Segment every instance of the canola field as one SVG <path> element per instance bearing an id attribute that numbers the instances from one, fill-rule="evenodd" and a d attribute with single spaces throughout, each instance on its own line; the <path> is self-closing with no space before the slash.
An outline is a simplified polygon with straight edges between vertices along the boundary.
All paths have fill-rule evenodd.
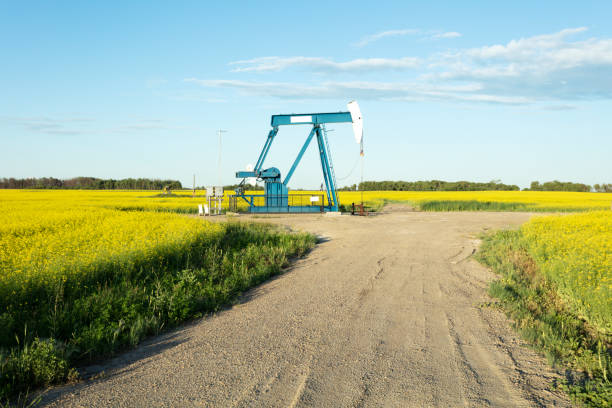
<path id="1" fill-rule="evenodd" d="M 199 190 L 194 198 L 190 191 L 182 191 L 169 196 L 150 191 L 31 190 L 0 190 L 0 297 L 3 308 L 19 308 L 26 302 L 37 302 L 36 296 L 45 296 L 44 288 L 57 281 L 77 282 L 81 285 L 98 281 L 100 275 L 128 273 L 136 269 L 171 262 L 179 264 L 202 242 L 222 233 L 218 224 L 203 223 L 172 213 L 196 213 L 197 205 L 205 202 L 204 192 Z M 569 297 L 582 300 L 574 306 L 584 316 L 605 313 L 592 305 L 586 306 L 587 300 L 602 294 L 611 297 L 605 286 L 610 281 L 600 280 L 609 271 L 611 254 L 610 211 L 563 218 L 556 217 L 533 220 L 522 228 L 533 243 L 537 260 L 552 259 L 546 273 L 551 277 L 564 276 L 577 285 L 563 286 Z M 380 207 L 386 202 L 407 202 L 419 207 L 426 207 L 428 203 L 468 203 L 472 202 L 528 205 L 509 209 L 532 211 L 584 211 L 609 209 L 612 194 L 597 193 L 511 191 L 458 192 L 340 191 L 339 200 L 348 209 L 351 203 L 363 201 L 374 207 Z M 293 194 L 321 194 L 321 192 L 294 191 Z M 594 286 L 593 282 L 602 282 L 604 287 Z M 227 209 L 227 195 L 234 193 L 227 191 L 224 205 Z M 172 254 L 182 254 L 175 261 Z M 597 321 L 603 324 L 600 316 Z"/>
<path id="2" fill-rule="evenodd" d="M 545 354 L 550 363 L 565 370 L 570 374 L 557 385 L 581 406 L 610 407 L 612 400 L 612 274 L 612 210 L 573 214 L 536 216 L 516 230 L 501 230 L 486 235 L 476 258 L 499 274 L 500 278 L 491 283 L 489 293 L 499 300 L 495 303 L 512 319 L 514 326 L 530 344 Z"/>
<path id="3" fill-rule="evenodd" d="M 309 234 L 289 234 L 261 224 L 212 223 L 183 214 L 197 212 L 198 205 L 207 202 L 202 190 L 194 198 L 190 191 L 180 191 L 168 196 L 149 191 L 26 190 L 0 190 L 0 353 L 0 400 L 30 388 L 63 382 L 75 376 L 73 367 L 138 343 L 144 337 L 231 302 L 240 292 L 276 273 L 294 256 L 299 256 L 313 246 L 315 238 Z M 372 209 L 380 209 L 386 202 L 403 202 L 425 211 L 474 210 L 545 211 L 571 214 L 535 217 L 518 231 L 540 273 L 554 284 L 567 308 L 609 339 L 612 331 L 612 194 L 551 192 L 353 192 L 340 191 L 339 198 L 345 209 L 362 200 Z M 322 192 L 294 191 L 291 194 L 318 194 Z M 247 207 L 239 202 L 239 210 Z"/>
<path id="4" fill-rule="evenodd" d="M 475 210 L 484 209 L 510 211 L 517 211 L 552 212 L 559 211 L 566 212 L 610 209 L 612 204 L 612 194 L 606 193 L 547 192 L 535 191 L 471 191 L 443 192 L 433 191 L 429 192 L 395 191 L 367 191 L 363 192 L 349 191 L 341 191 L 339 201 L 343 204 L 348 205 L 352 202 L 361 202 L 363 193 L 363 202 L 377 208 L 386 202 L 407 202 L 423 210 Z M 464 204 L 465 208 L 453 204 Z M 472 204 L 486 204 L 480 206 Z"/>
<path id="5" fill-rule="evenodd" d="M 379 209 L 387 202 L 405 202 L 423 210 L 454 210 L 485 209 L 511 211 L 549 211 L 572 212 L 610 209 L 612 204 L 612 193 L 591 193 L 511 191 L 439 192 L 381 191 L 338 191 L 340 204 L 349 209 L 352 202 L 359 203 L 363 199 L 364 203 L 374 209 Z M 69 208 L 75 210 L 93 207 L 127 211 L 146 211 L 188 213 L 197 213 L 198 205 L 206 202 L 205 191 L 198 190 L 195 198 L 190 191 L 177 191 L 170 196 L 164 196 L 155 191 L 63 190 L 0 190 L 0 212 L 10 208 L 17 209 L 25 214 L 60 208 Z M 450 203 L 482 203 L 484 207 L 464 208 L 451 205 L 445 208 Z M 293 190 L 290 194 L 306 195 L 311 194 L 322 195 L 322 191 L 311 191 Z M 234 191 L 226 191 L 223 207 L 227 209 L 229 196 Z M 238 200 L 238 209 L 246 209 L 246 205 L 242 200 Z M 262 191 L 253 191 L 248 194 L 262 194 Z"/>
<path id="6" fill-rule="evenodd" d="M 74 365 L 109 355 L 122 348 L 135 345 L 144 337 L 230 303 L 239 293 L 277 273 L 295 256 L 300 256 L 314 245 L 315 237 L 305 233 L 289 233 L 267 225 L 225 222 L 215 223 L 178 214 L 194 207 L 194 199 L 202 202 L 201 198 L 151 198 L 151 192 L 67 191 L 38 191 L 0 190 L 0 406 L 5 399 L 32 388 L 61 382 L 75 377 Z"/>
<path id="7" fill-rule="evenodd" d="M 9 312 L 22 308 L 29 303 L 37 303 L 46 300 L 47 288 L 61 283 L 70 285 L 72 290 L 86 289 L 85 287 L 103 279 L 102 275 L 128 274 L 137 269 L 172 263 L 179 265 L 189 256 L 194 256 L 195 249 L 222 231 L 221 225 L 199 222 L 173 214 L 164 213 L 115 211 L 104 208 L 93 208 L 61 209 L 59 205 L 54 209 L 16 208 L 12 209 L 4 208 L 0 216 L 0 296 L 0 304 Z"/>
<path id="8" fill-rule="evenodd" d="M 22 299 L 22 295 L 59 278 L 66 280 L 72 275 L 87 272 L 95 281 L 95 276 L 105 270 L 124 271 L 131 270 L 137 265 L 156 264 L 167 258 L 169 252 L 189 254 L 188 248 L 211 234 L 219 233 L 218 225 L 198 222 L 171 213 L 196 213 L 198 204 L 206 202 L 200 190 L 194 198 L 190 192 L 179 192 L 167 197 L 150 191 L 31 190 L 0 190 L 0 294 L 3 298 Z M 523 210 L 578 211 L 609 209 L 612 194 L 597 193 L 543 192 L 514 191 L 510 192 L 414 192 L 380 191 L 352 192 L 340 191 L 339 201 L 348 208 L 352 202 L 364 202 L 376 208 L 387 202 L 407 202 L 419 207 L 434 202 L 475 202 L 529 205 Z M 570 230 L 576 217 L 565 219 L 554 218 L 527 225 L 525 229 L 533 234 L 537 226 L 555 236 L 560 236 L 553 226 Z M 580 248 L 595 248 L 593 238 L 573 236 L 573 241 L 565 247 L 558 245 L 555 250 L 566 255 L 569 247 L 576 251 Z M 584 234 L 592 234 L 589 229 L 575 225 Z M 591 262 L 601 263 L 598 257 L 589 256 Z M 294 194 L 321 193 L 295 190 Z M 227 208 L 227 195 L 234 193 L 228 191 L 223 205 Z M 19 303 L 12 302 L 13 307 L 19 307 Z M 245 208 L 244 203 L 239 203 L 240 208 Z"/>
<path id="9" fill-rule="evenodd" d="M 556 216 L 536 217 L 521 227 L 520 231 L 527 244 L 530 254 L 538 266 L 540 272 L 554 283 L 560 296 L 574 314 L 584 319 L 599 331 L 607 335 L 612 335 L 612 211 L 599 211 L 582 214 Z"/>

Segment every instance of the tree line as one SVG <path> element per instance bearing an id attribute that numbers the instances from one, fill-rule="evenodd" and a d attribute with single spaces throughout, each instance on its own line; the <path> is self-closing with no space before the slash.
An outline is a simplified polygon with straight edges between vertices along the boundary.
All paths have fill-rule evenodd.
<path id="1" fill-rule="evenodd" d="M 378 191 L 485 191 L 492 190 L 515 191 L 520 190 L 518 186 L 514 185 L 508 185 L 495 181 L 485 183 L 464 181 L 450 182 L 439 180 L 432 180 L 430 181 L 416 181 L 412 182 L 404 181 L 365 181 L 355 185 L 343 188 L 342 190 Z"/>
<path id="2" fill-rule="evenodd" d="M 167 180 L 140 178 L 130 178 L 117 180 L 113 179 L 102 179 L 91 177 L 77 177 L 69 179 L 59 179 L 51 177 L 41 178 L 0 178 L 0 189 L 93 189 L 160 190 L 167 186 L 172 190 L 183 189 L 181 182 L 176 180 Z M 353 191 L 357 190 L 364 191 L 517 191 L 521 189 L 517 186 L 504 184 L 496 180 L 484 183 L 464 181 L 449 182 L 440 180 L 433 180 L 429 181 L 366 181 L 338 189 L 344 191 Z M 562 191 L 585 192 L 593 191 L 598 192 L 612 193 L 612 184 L 601 183 L 591 186 L 586 184 L 569 182 L 562 182 L 557 180 L 542 183 L 535 181 L 524 191 Z M 248 186 L 248 190 L 263 190 L 263 186 Z M 238 185 L 223 186 L 225 190 L 234 190 Z"/>
<path id="3" fill-rule="evenodd" d="M 167 186 L 171 189 L 181 189 L 182 185 L 180 181 L 174 180 L 167 180 L 140 178 L 135 179 L 131 178 L 117 180 L 113 179 L 102 179 L 91 177 L 78 177 L 67 179 L 59 179 L 51 177 L 45 177 L 41 178 L 25 178 L 21 179 L 11 178 L 0 178 L 0 189 L 98 189 L 103 190 L 124 189 L 128 190 L 132 189 L 137 190 L 160 190 Z"/>
<path id="4" fill-rule="evenodd" d="M 517 191 L 521 189 L 516 185 L 509 185 L 501 183 L 498 179 L 486 183 L 463 181 L 450 182 L 439 180 L 432 180 L 430 181 L 416 181 L 412 182 L 402 181 L 366 181 L 341 188 L 340 190 L 347 191 L 354 191 L 358 190 L 363 191 Z M 537 181 L 532 182 L 529 188 L 522 189 L 525 191 L 545 191 L 594 192 L 612 192 L 612 184 L 596 184 L 592 186 L 586 184 L 569 182 L 562 182 L 558 180 L 541 183 Z"/>
<path id="5" fill-rule="evenodd" d="M 529 188 L 523 189 L 529 191 L 559 191 L 582 192 L 589 192 L 592 190 L 592 186 L 580 183 L 567 182 L 563 182 L 556 180 L 553 181 L 545 182 L 541 184 L 537 181 L 532 182 Z"/>
<path id="6" fill-rule="evenodd" d="M 595 184 L 593 187 L 593 189 L 597 192 L 599 192 L 612 193 L 612 183 L 607 183 L 609 184 Z"/>

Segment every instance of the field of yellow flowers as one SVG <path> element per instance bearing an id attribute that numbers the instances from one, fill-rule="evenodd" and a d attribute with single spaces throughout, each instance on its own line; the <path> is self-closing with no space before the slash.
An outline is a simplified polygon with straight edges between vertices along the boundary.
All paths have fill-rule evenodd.
<path id="1" fill-rule="evenodd" d="M 354 202 L 359 204 L 362 200 L 371 207 L 379 208 L 386 202 L 406 202 L 424 210 L 443 210 L 482 209 L 524 211 L 584 211 L 610 209 L 612 202 L 612 194 L 604 193 L 547 192 L 523 191 L 425 192 L 396 191 L 339 191 L 339 202 L 347 208 Z M 118 210 L 154 211 L 163 212 L 196 213 L 198 204 L 205 203 L 205 191 L 198 190 L 195 197 L 188 191 L 178 191 L 169 196 L 150 191 L 68 190 L 0 190 L 0 211 L 8 206 L 12 208 L 19 207 L 25 210 L 40 211 L 46 209 L 63 208 L 68 203 L 72 209 L 97 207 Z M 289 194 L 321 194 L 320 191 L 310 191 L 294 190 Z M 227 209 L 228 197 L 234 191 L 227 191 L 223 206 Z M 262 194 L 262 191 L 254 191 L 250 194 Z M 239 206 L 247 208 L 239 199 Z"/>
<path id="2" fill-rule="evenodd" d="M 530 254 L 538 265 L 541 273 L 554 282 L 560 296 L 575 314 L 583 318 L 599 331 L 612 336 L 612 211 L 600 211 L 582 214 L 558 216 L 537 217 L 522 226 L 521 232 L 528 245 Z"/>
<path id="3" fill-rule="evenodd" d="M 146 212 L 130 212 L 111 210 L 103 208 L 53 209 L 19 209 L 0 212 L 0 270 L 0 305 L 5 309 L 11 311 L 22 308 L 28 303 L 37 303 L 46 299 L 49 292 L 45 289 L 59 284 L 68 285 L 64 290 L 78 290 L 101 280 L 101 274 L 128 274 L 141 268 L 157 267 L 166 264 L 185 265 L 186 258 L 195 255 L 194 251 L 202 242 L 206 242 L 223 233 L 221 225 L 199 222 L 173 214 Z"/>
<path id="4" fill-rule="evenodd" d="M 197 205 L 205 202 L 204 192 L 176 192 L 169 197 L 152 191 L 0 190 L 0 352 L 0 400 L 26 388 L 63 381 L 71 376 L 75 363 L 109 354 L 119 348 L 138 343 L 142 337 L 229 302 L 241 291 L 279 271 L 289 257 L 302 254 L 315 243 L 309 234 L 289 234 L 264 225 L 210 223 L 180 215 L 197 212 Z M 537 264 L 540 273 L 553 283 L 559 296 L 571 311 L 608 339 L 612 333 L 612 213 L 610 209 L 611 194 L 550 192 L 355 192 L 341 191 L 338 198 L 345 208 L 362 201 L 375 209 L 387 202 L 407 202 L 423 210 L 487 210 L 585 212 L 580 214 L 535 218 L 513 234 Z M 295 191 L 291 194 L 309 194 L 305 191 Z"/>
<path id="5" fill-rule="evenodd" d="M 314 236 L 307 234 L 293 234 L 261 224 L 229 223 L 212 223 L 174 213 L 195 207 L 193 197 L 156 198 L 150 192 L 38 191 L 0 190 L 0 401 L 27 389 L 64 381 L 75 376 L 74 364 L 108 355 L 123 347 L 137 344 L 143 337 L 231 302 L 240 292 L 276 273 L 294 256 L 299 256 L 314 245 Z"/>
<path id="6" fill-rule="evenodd" d="M 378 207 L 385 202 L 407 202 L 425 211 L 448 210 L 485 210 L 522 211 L 561 211 L 566 212 L 610 209 L 612 204 L 612 194 L 606 193 L 549 192 L 535 191 L 463 191 L 445 192 L 433 191 L 429 192 L 397 191 L 341 191 L 339 198 L 341 204 L 349 205 L 353 202 L 359 202 L 363 201 L 373 207 Z"/>
<path id="7" fill-rule="evenodd" d="M 533 218 L 518 230 L 499 231 L 485 236 L 477 258 L 502 276 L 499 280 L 492 282 L 490 292 L 514 321 L 516 327 L 528 341 L 545 353 L 552 363 L 566 367 L 572 374 L 561 386 L 575 399 L 588 406 L 612 406 L 612 210 L 565 215 L 553 215 Z"/>

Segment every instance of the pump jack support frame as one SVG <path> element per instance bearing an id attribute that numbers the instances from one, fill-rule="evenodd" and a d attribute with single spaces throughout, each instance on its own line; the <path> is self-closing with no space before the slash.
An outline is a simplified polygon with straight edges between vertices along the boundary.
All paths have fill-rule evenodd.
<path id="1" fill-rule="evenodd" d="M 236 171 L 236 177 L 243 179 L 236 191 L 236 197 L 241 198 L 248 203 L 250 212 L 312 212 L 329 211 L 335 212 L 339 211 L 339 205 L 336 188 L 336 180 L 326 133 L 325 124 L 330 123 L 349 123 L 353 122 L 350 112 L 296 114 L 286 115 L 273 115 L 271 119 L 271 129 L 253 171 Z M 320 204 L 307 206 L 290 206 L 288 198 L 288 184 L 309 145 L 316 135 L 323 176 L 326 188 L 327 205 Z M 279 127 L 286 125 L 312 125 L 311 131 L 299 152 L 284 181 L 281 182 L 280 171 L 274 167 L 262 170 L 263 165 L 273 141 L 278 133 Z M 246 178 L 256 178 L 265 182 L 265 206 L 255 205 L 254 195 L 245 195 L 245 184 Z"/>

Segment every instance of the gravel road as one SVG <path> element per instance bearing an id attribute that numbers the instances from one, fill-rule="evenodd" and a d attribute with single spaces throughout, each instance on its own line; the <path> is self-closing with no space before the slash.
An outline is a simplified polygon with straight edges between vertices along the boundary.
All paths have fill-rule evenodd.
<path id="1" fill-rule="evenodd" d="M 92 378 L 79 384 L 49 390 L 43 402 L 51 406 L 122 407 L 176 407 L 199 406 L 222 407 L 426 407 L 491 406 L 502 407 L 571 406 L 566 398 L 549 387 L 556 374 L 514 334 L 502 313 L 484 305 L 489 299 L 486 294 L 487 283 L 495 276 L 470 258 L 478 246 L 477 235 L 485 230 L 518 225 L 531 216 L 523 213 L 430 213 L 403 211 L 398 205 L 381 215 L 366 217 L 303 215 L 256 218 L 319 234 L 322 242 L 305 258 L 296 262 L 286 273 L 245 294 L 238 305 L 149 340 L 136 349 L 123 354 L 101 366 L 90 367 L 84 372 Z"/>

